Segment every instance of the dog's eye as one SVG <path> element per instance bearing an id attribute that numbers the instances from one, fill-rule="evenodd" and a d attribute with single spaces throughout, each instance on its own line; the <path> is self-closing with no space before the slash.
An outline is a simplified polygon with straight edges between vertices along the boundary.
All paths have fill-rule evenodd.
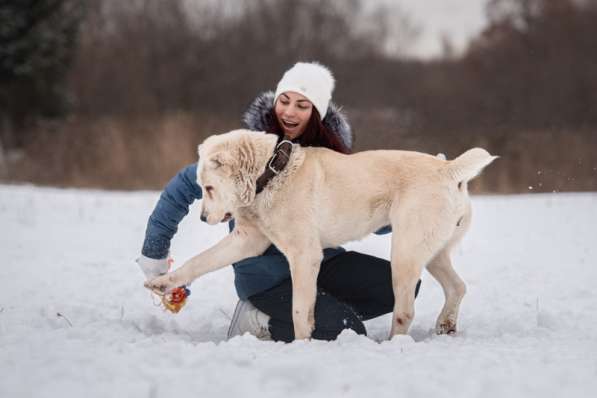
<path id="1" fill-rule="evenodd" d="M 213 186 L 207 185 L 209 186 L 205 186 L 205 188 L 204 188 L 209 197 L 213 196 L 212 195 L 213 190 Z"/>

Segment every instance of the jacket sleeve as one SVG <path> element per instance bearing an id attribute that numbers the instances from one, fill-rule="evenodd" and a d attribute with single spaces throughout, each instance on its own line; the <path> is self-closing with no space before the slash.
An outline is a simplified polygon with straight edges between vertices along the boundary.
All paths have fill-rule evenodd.
<path id="1" fill-rule="evenodd" d="M 190 205 L 196 200 L 202 198 L 202 191 L 196 181 L 196 172 L 197 164 L 196 163 L 186 167 L 180 171 L 169 181 L 161 195 L 148 221 L 142 251 L 142 255 L 155 259 L 167 258 L 170 247 L 171 240 L 177 231 L 180 221 L 188 214 Z"/>

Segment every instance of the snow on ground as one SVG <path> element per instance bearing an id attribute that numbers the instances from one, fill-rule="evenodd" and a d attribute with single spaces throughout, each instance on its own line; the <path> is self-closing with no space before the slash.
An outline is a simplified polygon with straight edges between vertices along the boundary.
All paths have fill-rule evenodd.
<path id="1" fill-rule="evenodd" d="M 0 186 L 0 250 L 4 263 L 0 270 L 0 397 L 210 397 L 214 396 L 265 397 L 297 396 L 306 397 L 427 397 L 485 397 L 592 396 L 597 387 L 597 233 L 597 193 L 474 197 L 474 225 L 454 256 L 455 266 L 469 287 L 461 309 L 460 333 L 453 337 L 432 335 L 431 330 L 444 299 L 439 285 L 425 273 L 410 336 L 385 341 L 390 321 L 387 316 L 368 322 L 369 338 L 345 332 L 334 342 L 311 341 L 288 344 L 259 341 L 248 335 L 224 341 L 229 321 L 236 300 L 231 267 L 194 282 L 188 306 L 175 316 L 155 306 L 133 259 L 139 253 L 148 216 L 158 196 L 158 192 L 112 192 L 52 189 L 23 186 Z M 199 222 L 196 207 L 184 221 L 172 247 L 178 264 L 216 241 L 226 233 L 226 226 L 211 227 Z M 372 237 L 348 246 L 387 258 L 389 251 L 388 236 Z"/>

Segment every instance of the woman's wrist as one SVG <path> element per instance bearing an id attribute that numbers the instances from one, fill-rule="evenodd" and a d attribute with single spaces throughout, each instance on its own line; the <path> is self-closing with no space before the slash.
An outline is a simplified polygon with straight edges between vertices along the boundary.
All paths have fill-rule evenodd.
<path id="1" fill-rule="evenodd" d="M 162 259 L 153 259 L 142 254 L 136 259 L 136 262 L 139 266 L 141 270 L 144 274 L 147 280 L 155 279 L 154 278 L 167 273 L 170 267 L 170 260 L 169 255 Z"/>

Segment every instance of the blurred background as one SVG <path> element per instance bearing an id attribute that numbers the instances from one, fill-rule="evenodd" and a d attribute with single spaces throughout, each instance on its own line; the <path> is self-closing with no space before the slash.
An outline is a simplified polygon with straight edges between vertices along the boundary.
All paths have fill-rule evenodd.
<path id="1" fill-rule="evenodd" d="M 499 193 L 597 191 L 597 0 L 325 0 L 128 0 L 0 0 L 0 181 L 5 183 L 26 182 L 43 185 L 127 189 L 159 189 L 182 167 L 196 160 L 196 145 L 209 135 L 240 127 L 241 115 L 259 92 L 274 89 L 283 72 L 299 60 L 317 60 L 333 69 L 337 82 L 333 101 L 342 106 L 355 133 L 355 150 L 390 148 L 444 153 L 451 159 L 472 146 L 482 146 L 500 157 L 473 186 L 473 191 Z"/>

